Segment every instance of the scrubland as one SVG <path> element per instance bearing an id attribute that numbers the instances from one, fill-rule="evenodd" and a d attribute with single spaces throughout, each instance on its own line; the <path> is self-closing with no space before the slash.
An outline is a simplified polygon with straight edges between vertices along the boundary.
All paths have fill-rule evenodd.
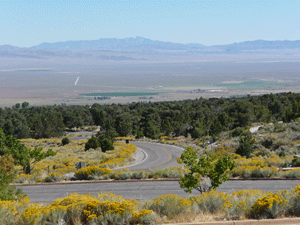
<path id="1" fill-rule="evenodd" d="M 57 199 L 53 203 L 41 205 L 34 203 L 30 203 L 29 197 L 24 197 L 18 201 L 0 201 L 0 223 L 3 224 L 92 224 L 154 224 L 174 222 L 190 222 L 228 220 L 234 220 L 250 218 L 255 219 L 289 217 L 300 216 L 300 184 L 296 188 L 282 191 L 277 191 L 274 193 L 257 190 L 248 190 L 238 191 L 231 194 L 221 193 L 214 190 L 195 197 L 184 198 L 169 194 L 141 203 L 134 200 L 126 200 L 121 196 L 117 196 L 111 193 L 101 193 L 96 197 L 89 195 L 72 194 L 62 199 Z"/>

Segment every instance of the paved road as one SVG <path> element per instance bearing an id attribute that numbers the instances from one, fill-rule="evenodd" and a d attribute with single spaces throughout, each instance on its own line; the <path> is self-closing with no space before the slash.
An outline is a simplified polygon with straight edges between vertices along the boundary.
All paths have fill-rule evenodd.
<path id="1" fill-rule="evenodd" d="M 58 198 L 62 198 L 67 196 L 72 193 L 89 194 L 96 195 L 102 191 L 110 191 L 127 199 L 137 199 L 138 201 L 142 201 L 155 198 L 160 195 L 165 194 L 176 194 L 183 197 L 189 196 L 189 194 L 185 193 L 180 187 L 177 181 L 172 181 L 162 182 L 156 181 L 154 182 L 127 182 L 105 183 L 76 184 L 35 186 L 26 186 L 22 187 L 23 191 L 29 196 L 32 202 L 42 203 L 47 202 L 51 202 Z M 175 146 L 165 145 L 155 143 L 141 142 L 134 142 L 142 151 L 144 155 L 140 161 L 129 167 L 132 171 L 141 170 L 149 171 L 156 168 L 161 168 L 179 165 L 176 160 L 182 153 L 183 149 Z M 273 191 L 287 189 L 295 186 L 300 183 L 299 180 L 292 181 L 290 180 L 283 180 L 279 181 L 228 181 L 222 184 L 217 190 L 221 192 L 226 192 L 230 193 L 237 190 L 241 190 L 250 188 L 255 189 L 260 189 L 266 191 Z M 193 191 L 192 195 L 198 195 L 198 191 Z"/>
<path id="2" fill-rule="evenodd" d="M 143 170 L 148 171 L 148 173 L 151 169 L 160 168 L 164 168 L 174 166 L 179 166 L 181 165 L 177 163 L 177 157 L 180 157 L 184 149 L 176 146 L 159 144 L 160 143 L 142 142 L 134 141 L 136 142 L 130 142 L 135 145 L 136 145 L 143 155 L 141 161 L 137 162 L 137 163 L 127 167 L 132 171 Z"/>
<path id="3" fill-rule="evenodd" d="M 28 195 L 32 202 L 42 203 L 51 202 L 58 198 L 62 198 L 67 196 L 72 193 L 85 194 L 89 193 L 96 196 L 99 193 L 103 191 L 105 192 L 110 191 L 117 195 L 121 195 L 127 199 L 135 199 L 139 201 L 143 201 L 155 198 L 163 194 L 176 194 L 179 196 L 186 197 L 190 195 L 186 193 L 180 187 L 177 181 L 167 181 L 163 182 L 159 181 L 153 182 L 129 182 L 107 183 L 76 184 L 64 185 L 26 186 L 22 187 L 23 191 Z M 226 192 L 230 193 L 234 191 L 251 188 L 252 189 L 260 189 L 264 191 L 273 191 L 294 188 L 300 181 L 298 180 L 280 180 L 276 181 L 272 180 L 268 181 L 240 181 L 228 181 L 222 184 L 217 190 L 221 192 Z M 198 195 L 198 191 L 193 191 L 192 195 Z"/>

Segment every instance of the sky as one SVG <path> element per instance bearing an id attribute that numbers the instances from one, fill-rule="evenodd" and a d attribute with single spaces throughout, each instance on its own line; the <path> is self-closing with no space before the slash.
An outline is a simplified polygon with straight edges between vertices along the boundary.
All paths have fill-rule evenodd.
<path id="1" fill-rule="evenodd" d="M 74 40 L 96 40 L 102 38 L 125 38 L 138 36 L 155 40 L 179 43 L 197 43 L 210 46 L 262 39 L 267 40 L 300 40 L 300 0 L 294 0 L 269 1 L 217 0 L 204 1 L 200 0 L 70 0 L 0 0 L 0 45 L 6 44 L 21 47 L 30 47 L 45 42 L 54 42 Z"/>

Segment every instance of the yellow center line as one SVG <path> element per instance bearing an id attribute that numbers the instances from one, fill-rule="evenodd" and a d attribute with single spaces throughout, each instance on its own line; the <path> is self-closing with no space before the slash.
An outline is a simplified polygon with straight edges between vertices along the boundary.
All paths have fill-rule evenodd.
<path id="1" fill-rule="evenodd" d="M 166 152 L 169 156 L 169 159 L 167 161 L 157 164 L 153 166 L 150 167 L 153 167 L 160 166 L 160 165 L 170 162 L 172 159 L 173 158 L 171 153 L 166 150 L 162 148 L 158 147 L 159 148 Z"/>

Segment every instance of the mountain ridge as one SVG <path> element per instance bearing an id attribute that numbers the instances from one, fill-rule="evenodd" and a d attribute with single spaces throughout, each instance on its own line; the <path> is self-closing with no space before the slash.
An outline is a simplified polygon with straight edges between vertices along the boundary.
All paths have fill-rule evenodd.
<path id="1" fill-rule="evenodd" d="M 204 45 L 198 44 L 187 44 L 168 42 L 153 40 L 141 37 L 137 36 L 139 37 L 134 38 L 130 37 L 130 38 L 119 39 L 115 38 L 104 38 L 96 40 L 88 40 L 70 41 L 50 43 L 46 42 L 40 44 L 35 46 L 32 46 L 31 49 L 49 49 L 58 50 L 56 49 L 65 50 L 100 50 L 125 51 L 129 50 L 129 51 L 152 50 L 187 50 L 192 47 L 205 47 Z"/>
<path id="2" fill-rule="evenodd" d="M 256 49 L 260 47 L 273 49 L 284 48 L 288 49 L 291 48 L 300 48 L 300 40 L 276 40 L 272 41 L 260 39 L 251 41 L 236 42 L 228 44 L 220 45 L 215 45 L 207 46 L 202 44 L 196 43 L 189 43 L 185 44 L 173 42 L 168 42 L 149 39 L 137 36 L 136 38 L 130 37 L 121 39 L 113 38 L 103 38 L 95 40 L 75 40 L 56 42 L 51 43 L 47 42 L 42 43 L 31 47 L 25 48 L 9 45 L 0 45 L 0 50 L 6 50 L 29 49 L 33 49 L 72 50 L 106 50 L 102 47 L 110 48 L 123 45 L 132 46 L 130 47 L 139 46 L 156 46 L 162 49 L 187 49 L 191 48 L 193 49 L 197 48 L 206 49 L 214 48 L 243 47 L 255 47 Z"/>
<path id="3" fill-rule="evenodd" d="M 151 53 L 156 54 L 163 53 L 179 54 L 235 54 L 262 53 L 267 54 L 272 53 L 280 54 L 293 53 L 300 54 L 300 40 L 291 41 L 289 40 L 277 40 L 273 41 L 263 40 L 259 40 L 239 42 L 223 45 L 217 45 L 207 46 L 195 43 L 189 43 L 187 44 L 168 42 L 153 40 L 141 37 L 131 37 L 122 39 L 112 38 L 104 38 L 96 40 L 88 40 L 70 41 L 49 43 L 45 42 L 38 45 L 27 48 L 22 48 L 10 45 L 0 45 L 0 56 L 11 57 L 32 57 L 63 56 L 89 55 L 93 51 L 92 55 L 101 53 L 99 52 L 124 53 Z M 102 58 L 107 56 L 96 56 Z"/>

